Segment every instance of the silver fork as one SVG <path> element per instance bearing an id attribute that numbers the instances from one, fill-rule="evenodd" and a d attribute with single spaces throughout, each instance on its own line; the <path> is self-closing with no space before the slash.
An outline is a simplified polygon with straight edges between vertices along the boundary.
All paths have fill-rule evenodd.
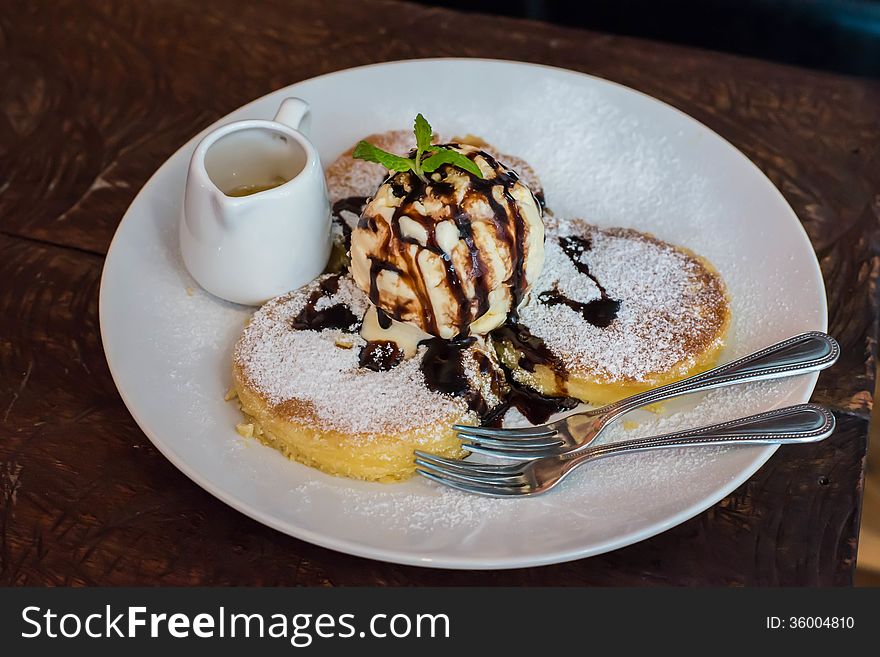
<path id="1" fill-rule="evenodd" d="M 558 454 L 577 448 L 585 448 L 594 441 L 611 421 L 632 410 L 682 395 L 730 385 L 791 376 L 827 368 L 836 361 L 840 353 L 840 347 L 834 338 L 822 332 L 806 332 L 702 373 L 659 388 L 643 392 L 600 408 L 576 413 L 540 426 L 520 428 L 496 428 L 455 425 L 455 429 L 469 451 L 516 460 L 526 460 Z"/>
<path id="2" fill-rule="evenodd" d="M 794 444 L 820 441 L 832 434 L 835 426 L 834 416 L 826 409 L 814 404 L 801 404 L 715 425 L 664 435 L 590 447 L 566 452 L 529 461 L 503 465 L 470 462 L 445 458 L 417 451 L 416 456 L 417 472 L 432 480 L 466 492 L 499 497 L 536 495 L 553 488 L 575 469 L 588 462 L 618 454 L 658 449 L 701 445 L 760 444 Z"/>

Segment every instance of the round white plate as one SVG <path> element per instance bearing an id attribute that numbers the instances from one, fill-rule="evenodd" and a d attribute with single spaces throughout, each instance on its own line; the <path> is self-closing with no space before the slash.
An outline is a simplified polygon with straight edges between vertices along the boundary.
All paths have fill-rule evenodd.
<path id="1" fill-rule="evenodd" d="M 100 314 L 103 343 L 114 380 L 133 417 L 159 450 L 195 482 L 239 511 L 290 535 L 336 550 L 383 560 L 434 567 L 507 568 L 552 563 L 592 555 L 640 541 L 688 519 L 723 498 L 756 471 L 773 452 L 773 447 L 697 448 L 628 455 L 583 468 L 556 490 L 534 499 L 503 500 L 464 495 L 416 478 L 401 484 L 376 484 L 335 478 L 295 462 L 234 432 L 240 416 L 234 404 L 223 401 L 231 380 L 231 348 L 252 309 L 223 302 L 200 290 L 182 266 L 176 237 L 186 166 L 199 134 L 173 155 L 143 187 L 121 222 L 107 256 L 101 285 Z M 231 120 L 272 117 L 283 98 L 295 94 L 312 106 L 311 135 L 325 165 L 367 133 L 410 127 L 416 112 L 422 112 L 440 134 L 478 134 L 505 152 L 527 159 L 544 181 L 548 205 L 559 216 L 581 216 L 599 224 L 635 227 L 707 256 L 728 283 L 734 321 L 722 359 L 731 359 L 801 331 L 827 328 L 824 286 L 813 250 L 797 218 L 778 191 L 747 158 L 720 137 L 686 115 L 643 94 L 600 79 L 565 70 L 513 62 L 449 59 L 386 63 L 338 72 L 289 86 L 242 107 L 205 131 Z M 667 405 L 660 415 L 640 412 L 607 434 L 610 441 L 699 425 L 808 400 L 816 375 L 719 391 Z"/>

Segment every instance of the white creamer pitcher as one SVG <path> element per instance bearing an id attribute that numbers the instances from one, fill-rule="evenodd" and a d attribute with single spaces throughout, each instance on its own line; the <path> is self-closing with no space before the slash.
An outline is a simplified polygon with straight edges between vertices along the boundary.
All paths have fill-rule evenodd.
<path id="1" fill-rule="evenodd" d="M 299 98 L 287 98 L 273 120 L 244 120 L 225 125 L 208 134 L 196 147 L 189 166 L 180 231 L 180 245 L 185 264 L 198 283 L 213 295 L 241 304 L 257 305 L 311 281 L 323 271 L 331 253 L 330 209 L 324 175 L 318 153 L 299 127 L 308 116 L 309 105 Z"/>

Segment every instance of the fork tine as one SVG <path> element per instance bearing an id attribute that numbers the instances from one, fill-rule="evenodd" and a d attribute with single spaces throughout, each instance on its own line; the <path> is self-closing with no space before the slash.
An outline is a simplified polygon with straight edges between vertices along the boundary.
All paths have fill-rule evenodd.
<path id="1" fill-rule="evenodd" d="M 471 483 L 487 485 L 520 485 L 523 481 L 521 473 L 517 472 L 505 473 L 488 473 L 463 469 L 458 466 L 453 468 L 416 457 L 415 461 L 418 466 L 434 474 L 455 479 L 464 483 Z"/>
<path id="2" fill-rule="evenodd" d="M 417 468 L 417 472 L 422 476 L 436 482 L 465 492 L 481 494 L 487 496 L 500 497 L 523 496 L 528 495 L 532 492 L 529 488 L 522 486 L 515 487 L 495 485 L 483 485 L 463 483 Z"/>
<path id="3" fill-rule="evenodd" d="M 519 460 L 533 460 L 539 458 L 558 455 L 564 451 L 562 448 L 551 447 L 540 449 L 515 449 L 509 446 L 505 449 L 470 443 L 462 443 L 462 448 L 467 450 L 472 453 L 485 455 L 497 458 L 503 458 Z"/>
<path id="4" fill-rule="evenodd" d="M 552 436 L 556 434 L 557 430 L 547 425 L 535 427 L 509 428 L 478 427 L 467 425 L 457 424 L 452 426 L 455 431 L 471 434 L 475 436 L 496 437 L 502 437 L 514 439 L 519 438 L 532 438 Z"/>
<path id="5" fill-rule="evenodd" d="M 428 453 L 416 450 L 414 452 L 416 459 L 421 459 L 454 469 L 461 469 L 466 472 L 482 472 L 488 474 L 500 474 L 516 472 L 521 468 L 520 464 L 500 464 L 484 463 L 473 461 L 466 461 L 459 459 L 451 459 Z"/>
<path id="6" fill-rule="evenodd" d="M 460 439 L 491 447 L 518 449 L 535 449 L 561 446 L 563 442 L 562 438 L 552 436 L 537 438 L 518 438 L 508 439 L 505 437 L 490 437 L 481 435 L 477 435 L 461 431 L 458 435 Z"/>

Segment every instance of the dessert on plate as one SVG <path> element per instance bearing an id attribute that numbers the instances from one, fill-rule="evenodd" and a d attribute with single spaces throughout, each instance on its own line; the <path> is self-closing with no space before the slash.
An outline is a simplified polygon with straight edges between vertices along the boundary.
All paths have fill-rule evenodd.
<path id="1" fill-rule="evenodd" d="M 534 424 L 582 402 L 603 403 L 710 368 L 720 350 L 730 314 L 723 283 L 709 263 L 687 251 L 635 230 L 599 228 L 579 219 L 552 218 L 545 209 L 543 186 L 531 166 L 472 135 L 440 141 L 420 114 L 411 133 L 396 131 L 368 136 L 326 168 L 333 212 L 335 251 L 325 274 L 304 287 L 270 301 L 255 313 L 234 349 L 234 388 L 247 419 L 242 430 L 297 460 L 333 474 L 375 481 L 401 480 L 414 473 L 413 449 L 454 457 L 464 455 L 453 424 L 500 424 L 512 408 Z"/>

